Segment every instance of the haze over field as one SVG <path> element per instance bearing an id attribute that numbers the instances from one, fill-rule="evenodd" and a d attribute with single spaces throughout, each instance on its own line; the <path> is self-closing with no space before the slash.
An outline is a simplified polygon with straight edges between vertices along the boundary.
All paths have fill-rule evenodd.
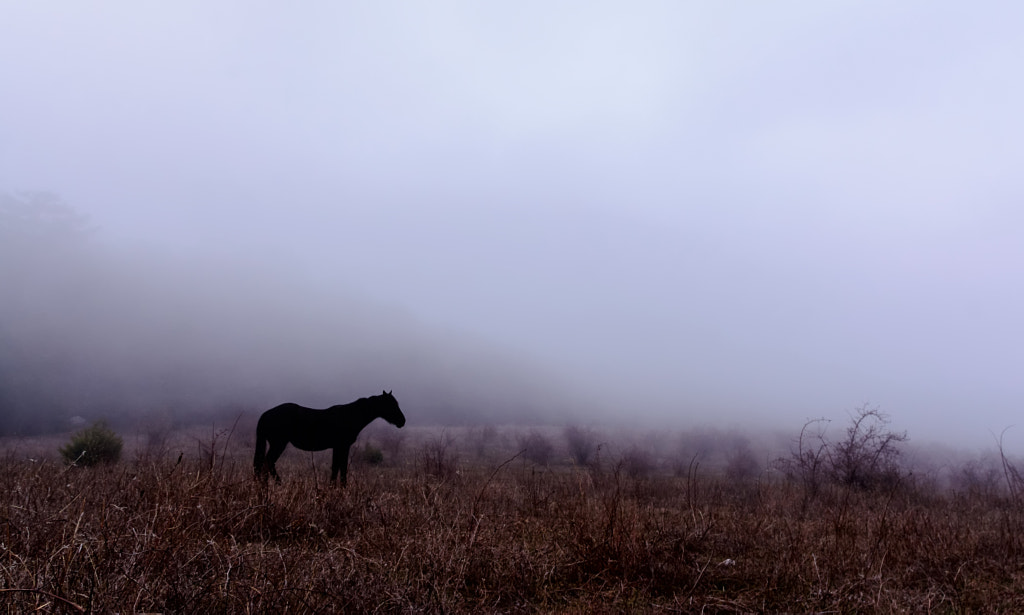
<path id="1" fill-rule="evenodd" d="M 1024 213 L 1019 170 L 1024 159 L 1024 86 L 1018 77 L 1024 7 L 1009 2 L 658 3 L 360 4 L 316 2 L 288 8 L 254 3 L 88 4 L 6 3 L 0 10 L 0 184 L 7 220 L 0 252 L 1 402 L 20 412 L 76 413 L 79 407 L 278 403 L 285 398 L 317 406 L 393 388 L 409 418 L 506 420 L 581 416 L 590 409 L 619 420 L 798 428 L 807 417 L 837 417 L 866 402 L 878 405 L 915 439 L 978 445 L 1019 420 L 1024 404 Z M 19 206 L 39 200 L 30 191 L 49 191 L 88 218 L 93 230 L 72 241 L 26 239 Z M 1010 450 L 1024 450 L 1024 424 L 1006 435 Z M 36 230 L 49 223 L 35 211 L 26 224 Z"/>

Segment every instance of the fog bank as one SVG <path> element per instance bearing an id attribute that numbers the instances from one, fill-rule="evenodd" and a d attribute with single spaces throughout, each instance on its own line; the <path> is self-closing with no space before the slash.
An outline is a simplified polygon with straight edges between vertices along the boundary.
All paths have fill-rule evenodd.
<path id="1" fill-rule="evenodd" d="M 371 301 L 347 289 L 320 287 L 275 251 L 238 258 L 200 252 L 183 253 L 110 242 L 84 217 L 52 195 L 4 195 L 0 208 L 0 285 L 5 289 L 0 302 L 0 395 L 7 433 L 28 433 L 50 429 L 67 429 L 69 416 L 123 418 L 154 413 L 189 421 L 237 410 L 256 411 L 287 401 L 322 407 L 393 389 L 414 422 L 422 424 L 456 424 L 492 421 L 538 423 L 569 417 L 582 408 L 585 392 L 568 390 L 557 375 L 498 346 L 459 332 L 427 327 L 405 311 Z"/>

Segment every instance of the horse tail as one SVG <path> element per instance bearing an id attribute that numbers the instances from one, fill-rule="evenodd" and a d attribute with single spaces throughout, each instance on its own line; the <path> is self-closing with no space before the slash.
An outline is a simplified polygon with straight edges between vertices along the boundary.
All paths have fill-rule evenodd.
<path id="1" fill-rule="evenodd" d="M 262 474 L 264 470 L 263 466 L 265 458 L 267 445 L 267 439 L 263 429 L 258 424 L 257 429 L 257 439 L 254 460 L 254 471 L 256 475 Z"/>

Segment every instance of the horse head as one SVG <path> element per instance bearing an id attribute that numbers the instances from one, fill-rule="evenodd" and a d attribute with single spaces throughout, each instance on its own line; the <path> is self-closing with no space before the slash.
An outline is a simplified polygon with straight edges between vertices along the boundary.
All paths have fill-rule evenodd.
<path id="1" fill-rule="evenodd" d="M 403 427 L 406 421 L 406 418 L 401 410 L 397 401 L 390 391 L 382 391 L 382 394 L 378 397 L 379 401 L 378 405 L 380 409 L 380 417 L 399 428 Z"/>

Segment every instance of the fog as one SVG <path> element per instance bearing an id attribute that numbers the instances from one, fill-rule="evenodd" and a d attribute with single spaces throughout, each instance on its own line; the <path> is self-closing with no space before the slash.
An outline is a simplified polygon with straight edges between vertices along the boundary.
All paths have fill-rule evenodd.
<path id="1" fill-rule="evenodd" d="M 460 332 L 427 327 L 408 313 L 318 285 L 295 273 L 295 267 L 273 256 L 247 255 L 239 261 L 223 255 L 170 253 L 141 247 L 103 244 L 85 219 L 50 194 L 0 197 L 0 234 L 4 266 L 0 278 L 10 292 L 0 308 L 3 370 L 0 388 L 7 416 L 15 418 L 5 432 L 67 427 L 71 415 L 120 419 L 151 414 L 163 421 L 186 423 L 264 409 L 290 398 L 323 407 L 393 388 L 412 401 L 420 422 L 451 424 L 482 422 L 550 423 L 544 412 L 556 410 L 568 421 L 585 395 L 562 392 L 555 377 L 515 356 Z"/>
<path id="2" fill-rule="evenodd" d="M 372 4 L 106 3 L 84 6 L 9 3 L 0 8 L 0 187 L 7 208 L 0 295 L 4 413 L 52 416 L 175 408 L 192 414 L 236 404 L 248 408 L 287 400 L 321 406 L 392 388 L 411 422 L 605 420 L 647 425 L 724 425 L 798 429 L 808 417 L 837 417 L 866 403 L 878 406 L 915 440 L 983 446 L 1016 421 L 1023 406 L 1024 216 L 1019 168 L 1024 157 L 1024 88 L 1018 79 L 1023 9 L 1009 3 L 906 2 L 775 3 L 758 5 L 652 3 Z M 62 231 L 33 239 L 54 218 L 40 212 L 57 194 Z M 1024 426 L 1006 432 L 1009 449 L 1024 450 Z"/>

